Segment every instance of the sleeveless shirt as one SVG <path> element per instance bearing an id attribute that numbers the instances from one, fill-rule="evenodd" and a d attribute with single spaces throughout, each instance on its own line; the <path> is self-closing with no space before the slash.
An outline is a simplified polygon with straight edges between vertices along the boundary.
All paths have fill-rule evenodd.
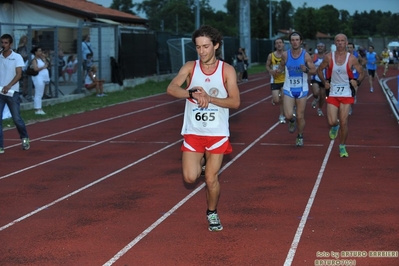
<path id="1" fill-rule="evenodd" d="M 199 108 L 195 99 L 187 98 L 185 105 L 185 109 L 183 122 L 183 126 L 181 132 L 182 135 L 190 134 L 202 136 L 229 136 L 229 108 L 224 108 L 210 103 L 207 108 Z M 190 89 L 197 86 L 202 87 L 210 96 L 220 98 L 228 98 L 228 93 L 224 85 L 223 76 L 224 62 L 219 60 L 216 68 L 214 72 L 210 74 L 206 74 L 202 71 L 200 61 L 196 60 L 194 65 L 190 83 L 186 89 Z"/>
<path id="2" fill-rule="evenodd" d="M 271 53 L 272 58 L 271 59 L 272 69 L 274 70 L 278 69 L 281 61 L 281 57 L 279 58 L 275 56 L 274 52 Z M 271 76 L 271 83 L 283 83 L 285 79 L 285 72 L 283 72 L 279 74 L 275 76 L 277 77 Z"/>
<path id="3" fill-rule="evenodd" d="M 350 79 L 354 79 L 353 73 L 350 68 L 349 63 L 350 53 L 347 53 L 345 61 L 342 65 L 337 65 L 335 61 L 335 52 L 332 52 L 332 60 L 329 67 L 327 76 L 331 78 L 330 85 L 330 90 L 329 97 L 352 97 L 352 91 L 350 87 Z"/>
<path id="4" fill-rule="evenodd" d="M 315 53 L 313 62 L 316 69 L 320 66 L 323 60 L 323 58 L 319 58 L 317 53 L 316 55 Z M 317 74 L 313 75 L 311 77 L 312 80 L 317 80 L 315 81 L 321 82 L 321 81 Z M 325 78 L 325 69 L 323 69 L 323 75 Z"/>
<path id="5" fill-rule="evenodd" d="M 308 75 L 301 70 L 300 65 L 305 65 L 305 55 L 306 51 L 302 49 L 300 56 L 297 58 L 293 58 L 290 50 L 288 50 L 287 55 L 287 61 L 285 66 L 285 70 L 286 76 L 285 74 L 284 90 L 295 92 L 306 92 L 309 90 L 308 81 Z"/>

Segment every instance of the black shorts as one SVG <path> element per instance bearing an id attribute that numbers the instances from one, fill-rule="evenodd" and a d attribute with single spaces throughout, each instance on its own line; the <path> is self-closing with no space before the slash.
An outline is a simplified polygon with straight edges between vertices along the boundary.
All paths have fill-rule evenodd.
<path id="1" fill-rule="evenodd" d="M 375 77 L 375 70 L 368 69 L 368 72 L 369 76 Z"/>
<path id="2" fill-rule="evenodd" d="M 271 88 L 272 92 L 274 90 L 279 90 L 283 88 L 284 83 L 271 83 Z"/>
<path id="3" fill-rule="evenodd" d="M 312 79 L 311 82 L 312 84 L 316 83 L 320 86 L 318 87 L 323 87 L 324 89 L 324 84 L 320 81 L 319 81 Z"/>

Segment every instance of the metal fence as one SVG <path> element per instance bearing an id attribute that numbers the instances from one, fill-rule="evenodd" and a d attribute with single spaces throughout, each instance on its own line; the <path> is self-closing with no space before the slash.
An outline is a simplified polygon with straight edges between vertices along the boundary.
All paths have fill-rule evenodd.
<path id="1" fill-rule="evenodd" d="M 22 24 L 14 24 L 0 23 L 0 35 L 7 33 L 12 35 L 14 39 L 13 47 L 14 51 L 25 51 L 23 56 L 27 66 L 29 65 L 34 56 L 30 50 L 35 46 L 41 47 L 44 55 L 49 62 L 49 71 L 51 79 L 50 83 L 46 87 L 44 97 L 59 97 L 62 92 L 59 86 L 71 86 L 75 88 L 76 93 L 82 92 L 84 77 L 82 51 L 82 42 L 85 36 L 90 35 L 90 40 L 93 53 L 93 63 L 98 66 L 98 75 L 107 81 L 111 81 L 111 57 L 115 57 L 118 50 L 115 44 L 118 43 L 119 28 L 114 25 L 99 23 L 87 23 L 82 21 L 75 27 L 65 27 L 44 25 Z M 34 89 L 30 76 L 27 76 L 24 71 L 23 77 L 20 82 L 21 100 L 24 102 L 32 101 Z M 68 59 L 74 55 L 76 56 L 76 62 L 75 71 L 70 75 L 65 72 L 68 63 Z M 25 39 L 27 39 L 26 43 L 21 42 Z"/>
<path id="2" fill-rule="evenodd" d="M 46 92 L 52 97 L 58 97 L 62 95 L 61 86 L 72 86 L 74 93 L 83 93 L 84 70 L 83 72 L 82 41 L 86 35 L 90 35 L 94 62 L 98 67 L 98 76 L 107 82 L 120 83 L 116 77 L 124 79 L 132 79 L 164 74 L 175 73 L 184 63 L 183 53 L 175 49 L 182 49 L 176 44 L 172 50 L 168 42 L 173 44 L 179 39 L 186 38 L 189 54 L 185 60 L 193 60 L 192 53 L 195 57 L 195 47 L 190 43 L 191 35 L 180 35 L 164 32 L 151 32 L 140 28 L 100 23 L 91 23 L 80 21 L 76 27 L 67 27 L 43 25 L 12 24 L 0 23 L 0 35 L 8 33 L 14 37 L 14 49 L 17 50 L 20 41 L 25 35 L 27 39 L 26 47 L 29 52 L 34 45 L 39 45 L 47 52 L 51 65 L 50 69 L 51 81 Z M 251 39 L 251 49 L 250 62 L 264 64 L 269 53 L 273 51 L 273 41 L 262 39 Z M 239 38 L 230 37 L 226 36 L 223 41 L 223 59 L 229 63 L 233 63 L 233 58 L 238 50 L 240 42 Z M 377 53 L 381 52 L 383 48 L 392 39 L 382 38 L 366 39 L 349 39 L 354 43 L 363 46 L 374 45 Z M 22 101 L 32 101 L 33 87 L 29 76 L 24 75 L 21 81 Z M 77 56 L 76 70 L 69 81 L 69 76 L 65 69 L 68 59 L 72 54 Z M 319 40 L 305 40 L 309 48 L 315 48 Z M 323 40 L 327 48 L 332 44 L 333 40 Z M 31 61 L 33 55 L 29 54 L 27 64 Z M 62 60 L 57 56 L 62 54 Z"/>

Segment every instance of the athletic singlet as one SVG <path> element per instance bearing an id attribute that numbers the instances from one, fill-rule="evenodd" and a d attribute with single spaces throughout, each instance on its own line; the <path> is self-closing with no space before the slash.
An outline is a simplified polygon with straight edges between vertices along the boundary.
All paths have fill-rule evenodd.
<path id="1" fill-rule="evenodd" d="M 342 65 L 337 65 L 335 62 L 335 52 L 332 52 L 331 55 L 332 59 L 329 67 L 327 73 L 327 78 L 330 78 L 330 90 L 329 97 L 352 97 L 352 91 L 350 87 L 350 79 L 353 79 L 353 73 L 350 68 L 349 63 L 350 53 L 347 53 L 345 61 Z"/>
<path id="2" fill-rule="evenodd" d="M 281 57 L 279 58 L 275 56 L 274 52 L 272 52 L 271 55 L 272 58 L 271 59 L 272 69 L 274 70 L 278 69 L 281 61 Z M 277 77 L 271 76 L 271 83 L 283 83 L 285 79 L 285 72 L 283 72 L 279 74 L 275 76 Z"/>
<path id="3" fill-rule="evenodd" d="M 316 69 L 320 66 L 323 60 L 323 58 L 319 58 L 317 54 L 316 55 L 315 53 L 313 62 Z M 317 74 L 313 75 L 311 77 L 312 80 L 317 80 L 315 81 L 321 82 L 321 81 Z M 323 76 L 325 79 L 325 69 L 323 69 Z"/>
<path id="4" fill-rule="evenodd" d="M 285 80 L 283 88 L 284 88 L 284 94 L 292 97 L 299 98 L 306 97 L 309 89 L 308 86 L 308 75 L 301 70 L 300 65 L 305 65 L 305 57 L 306 51 L 302 49 L 300 56 L 297 58 L 293 58 L 290 50 L 287 51 L 287 61 L 285 67 Z"/>
<path id="5" fill-rule="evenodd" d="M 366 55 L 367 62 L 366 66 L 368 70 L 376 70 L 377 68 L 377 64 L 376 53 L 374 52 L 367 52 Z"/>
<path id="6" fill-rule="evenodd" d="M 187 98 L 185 105 L 185 109 L 183 122 L 183 126 L 181 132 L 182 135 L 190 134 L 202 136 L 229 136 L 229 108 L 223 108 L 210 103 L 207 108 L 199 108 L 195 99 Z M 196 60 L 194 65 L 190 83 L 186 89 L 190 89 L 197 86 L 202 87 L 210 96 L 220 98 L 228 98 L 228 93 L 224 85 L 223 78 L 224 61 L 218 61 L 216 70 L 211 74 L 206 74 L 202 71 L 199 60 Z"/>
<path id="7" fill-rule="evenodd" d="M 381 55 L 382 57 L 382 61 L 385 63 L 389 63 L 389 52 L 387 51 L 385 52 L 384 50 Z"/>

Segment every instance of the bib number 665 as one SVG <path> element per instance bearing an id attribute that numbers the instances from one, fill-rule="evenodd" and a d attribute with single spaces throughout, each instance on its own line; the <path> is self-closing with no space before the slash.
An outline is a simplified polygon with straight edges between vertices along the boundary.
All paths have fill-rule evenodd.
<path id="1" fill-rule="evenodd" d="M 198 121 L 214 121 L 215 119 L 215 113 L 212 112 L 208 113 L 204 112 L 206 113 L 197 112 L 195 115 L 195 119 Z"/>

